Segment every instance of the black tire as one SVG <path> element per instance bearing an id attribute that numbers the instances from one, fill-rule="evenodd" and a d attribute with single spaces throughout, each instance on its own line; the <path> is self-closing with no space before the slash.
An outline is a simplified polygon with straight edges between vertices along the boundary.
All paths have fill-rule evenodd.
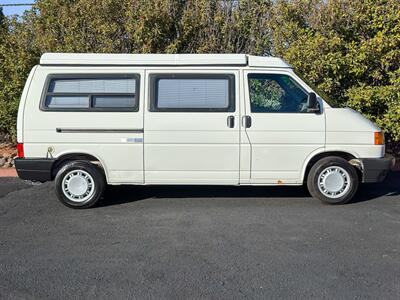
<path id="1" fill-rule="evenodd" d="M 88 208 L 94 206 L 102 196 L 105 190 L 106 182 L 104 174 L 101 168 L 87 161 L 71 161 L 64 164 L 58 171 L 55 180 L 57 196 L 61 203 L 62 203 L 68 207 L 77 209 Z M 71 181 L 71 176 L 76 178 L 81 183 L 86 180 L 83 189 L 86 187 L 85 194 L 78 196 L 68 190 L 68 177 Z M 70 199 L 75 197 L 77 200 Z M 82 199 L 78 199 L 77 197 L 82 197 Z M 77 184 L 79 190 L 79 183 L 78 185 Z M 65 185 L 65 188 L 62 186 Z M 69 197 L 66 195 L 69 194 Z"/>
<path id="2" fill-rule="evenodd" d="M 330 204 L 344 204 L 350 201 L 354 196 L 357 191 L 359 184 L 359 178 L 356 169 L 343 158 L 333 156 L 324 158 L 316 162 L 312 167 L 307 178 L 307 186 L 310 193 L 313 197 Z M 343 182 L 342 188 L 336 192 L 329 191 L 329 189 L 324 189 L 323 179 L 326 175 L 330 167 L 342 174 Z M 321 179 L 321 183 L 317 182 Z"/>

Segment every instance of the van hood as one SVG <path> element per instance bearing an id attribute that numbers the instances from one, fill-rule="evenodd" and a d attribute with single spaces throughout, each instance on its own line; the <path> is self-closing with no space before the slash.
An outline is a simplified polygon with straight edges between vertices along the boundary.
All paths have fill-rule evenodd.
<path id="1" fill-rule="evenodd" d="M 369 132 L 380 131 L 381 129 L 375 124 L 358 112 L 352 109 L 348 108 L 329 108 L 325 110 L 326 118 L 326 131 L 347 132 L 345 131 L 354 132 Z"/>

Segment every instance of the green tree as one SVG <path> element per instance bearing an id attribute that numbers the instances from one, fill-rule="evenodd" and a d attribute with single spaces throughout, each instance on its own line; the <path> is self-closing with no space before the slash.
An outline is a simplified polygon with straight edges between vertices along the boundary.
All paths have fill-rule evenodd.
<path id="1" fill-rule="evenodd" d="M 6 32 L 7 30 L 6 23 L 6 19 L 4 15 L 2 7 L 0 7 L 0 42 L 4 41 Z"/>
<path id="2" fill-rule="evenodd" d="M 129 39 L 126 35 L 127 12 L 130 1 L 124 0 L 119 1 L 109 0 L 103 0 L 99 1 L 95 0 L 38 0 L 33 8 L 32 23 L 34 31 L 34 44 L 41 53 L 46 52 L 101 52 L 105 53 L 122 52 L 129 52 Z"/>
<path id="3" fill-rule="evenodd" d="M 0 12 L 0 130 L 15 136 L 16 115 L 20 94 L 29 71 L 38 61 L 41 54 L 45 52 L 177 53 L 243 53 L 281 56 L 311 83 L 327 94 L 340 106 L 349 106 L 361 112 L 387 131 L 390 140 L 400 142 L 400 1 L 394 0 L 176 0 L 37 0 L 33 8 L 21 17 L 6 17 Z"/>
<path id="4" fill-rule="evenodd" d="M 242 53 L 264 55 L 271 53 L 271 38 L 268 23 L 271 17 L 273 1 L 249 0 L 241 1 L 196 0 L 198 1 L 187 1 L 180 24 L 180 34 L 178 40 L 178 52 L 201 53 Z"/>
<path id="5" fill-rule="evenodd" d="M 16 120 L 19 102 L 20 97 L 27 77 L 31 69 L 37 62 L 39 54 L 35 50 L 33 43 L 33 30 L 29 19 L 26 15 L 22 21 L 16 17 L 9 17 L 5 18 L 2 28 L 2 39 L 0 45 L 0 130 L 10 135 L 11 140 L 15 140 L 16 134 Z"/>
<path id="6" fill-rule="evenodd" d="M 400 2 L 396 0 L 368 0 L 288 1 L 280 1 L 276 2 L 274 19 L 270 26 L 273 30 L 274 54 L 282 56 L 312 83 L 331 97 L 335 103 L 341 106 L 349 106 L 361 112 L 387 131 L 392 141 L 400 141 L 400 17 Z"/>

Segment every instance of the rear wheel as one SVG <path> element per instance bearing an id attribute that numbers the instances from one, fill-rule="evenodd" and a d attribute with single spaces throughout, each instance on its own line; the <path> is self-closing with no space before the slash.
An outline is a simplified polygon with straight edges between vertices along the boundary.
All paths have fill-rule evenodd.
<path id="1" fill-rule="evenodd" d="M 102 196 L 104 192 L 106 181 L 103 172 L 98 166 L 86 161 L 73 161 L 65 164 L 58 172 L 55 179 L 57 194 L 59 200 L 65 205 L 72 208 L 88 208 L 94 206 Z"/>
<path id="2" fill-rule="evenodd" d="M 343 204 L 349 202 L 354 196 L 358 188 L 359 182 L 357 170 L 344 159 L 339 157 L 327 157 L 320 160 L 314 164 L 309 173 L 307 180 L 307 186 L 310 193 L 313 197 L 330 204 Z"/>

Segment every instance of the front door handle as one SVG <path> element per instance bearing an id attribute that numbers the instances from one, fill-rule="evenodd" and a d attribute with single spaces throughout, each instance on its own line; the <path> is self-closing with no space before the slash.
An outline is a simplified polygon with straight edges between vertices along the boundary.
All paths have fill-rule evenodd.
<path id="1" fill-rule="evenodd" d="M 250 128 L 252 125 L 252 120 L 251 116 L 243 116 L 242 121 L 242 123 L 243 127 L 248 128 Z"/>
<path id="2" fill-rule="evenodd" d="M 234 126 L 234 116 L 228 116 L 227 121 L 227 126 L 230 128 L 234 128 L 235 124 Z"/>

